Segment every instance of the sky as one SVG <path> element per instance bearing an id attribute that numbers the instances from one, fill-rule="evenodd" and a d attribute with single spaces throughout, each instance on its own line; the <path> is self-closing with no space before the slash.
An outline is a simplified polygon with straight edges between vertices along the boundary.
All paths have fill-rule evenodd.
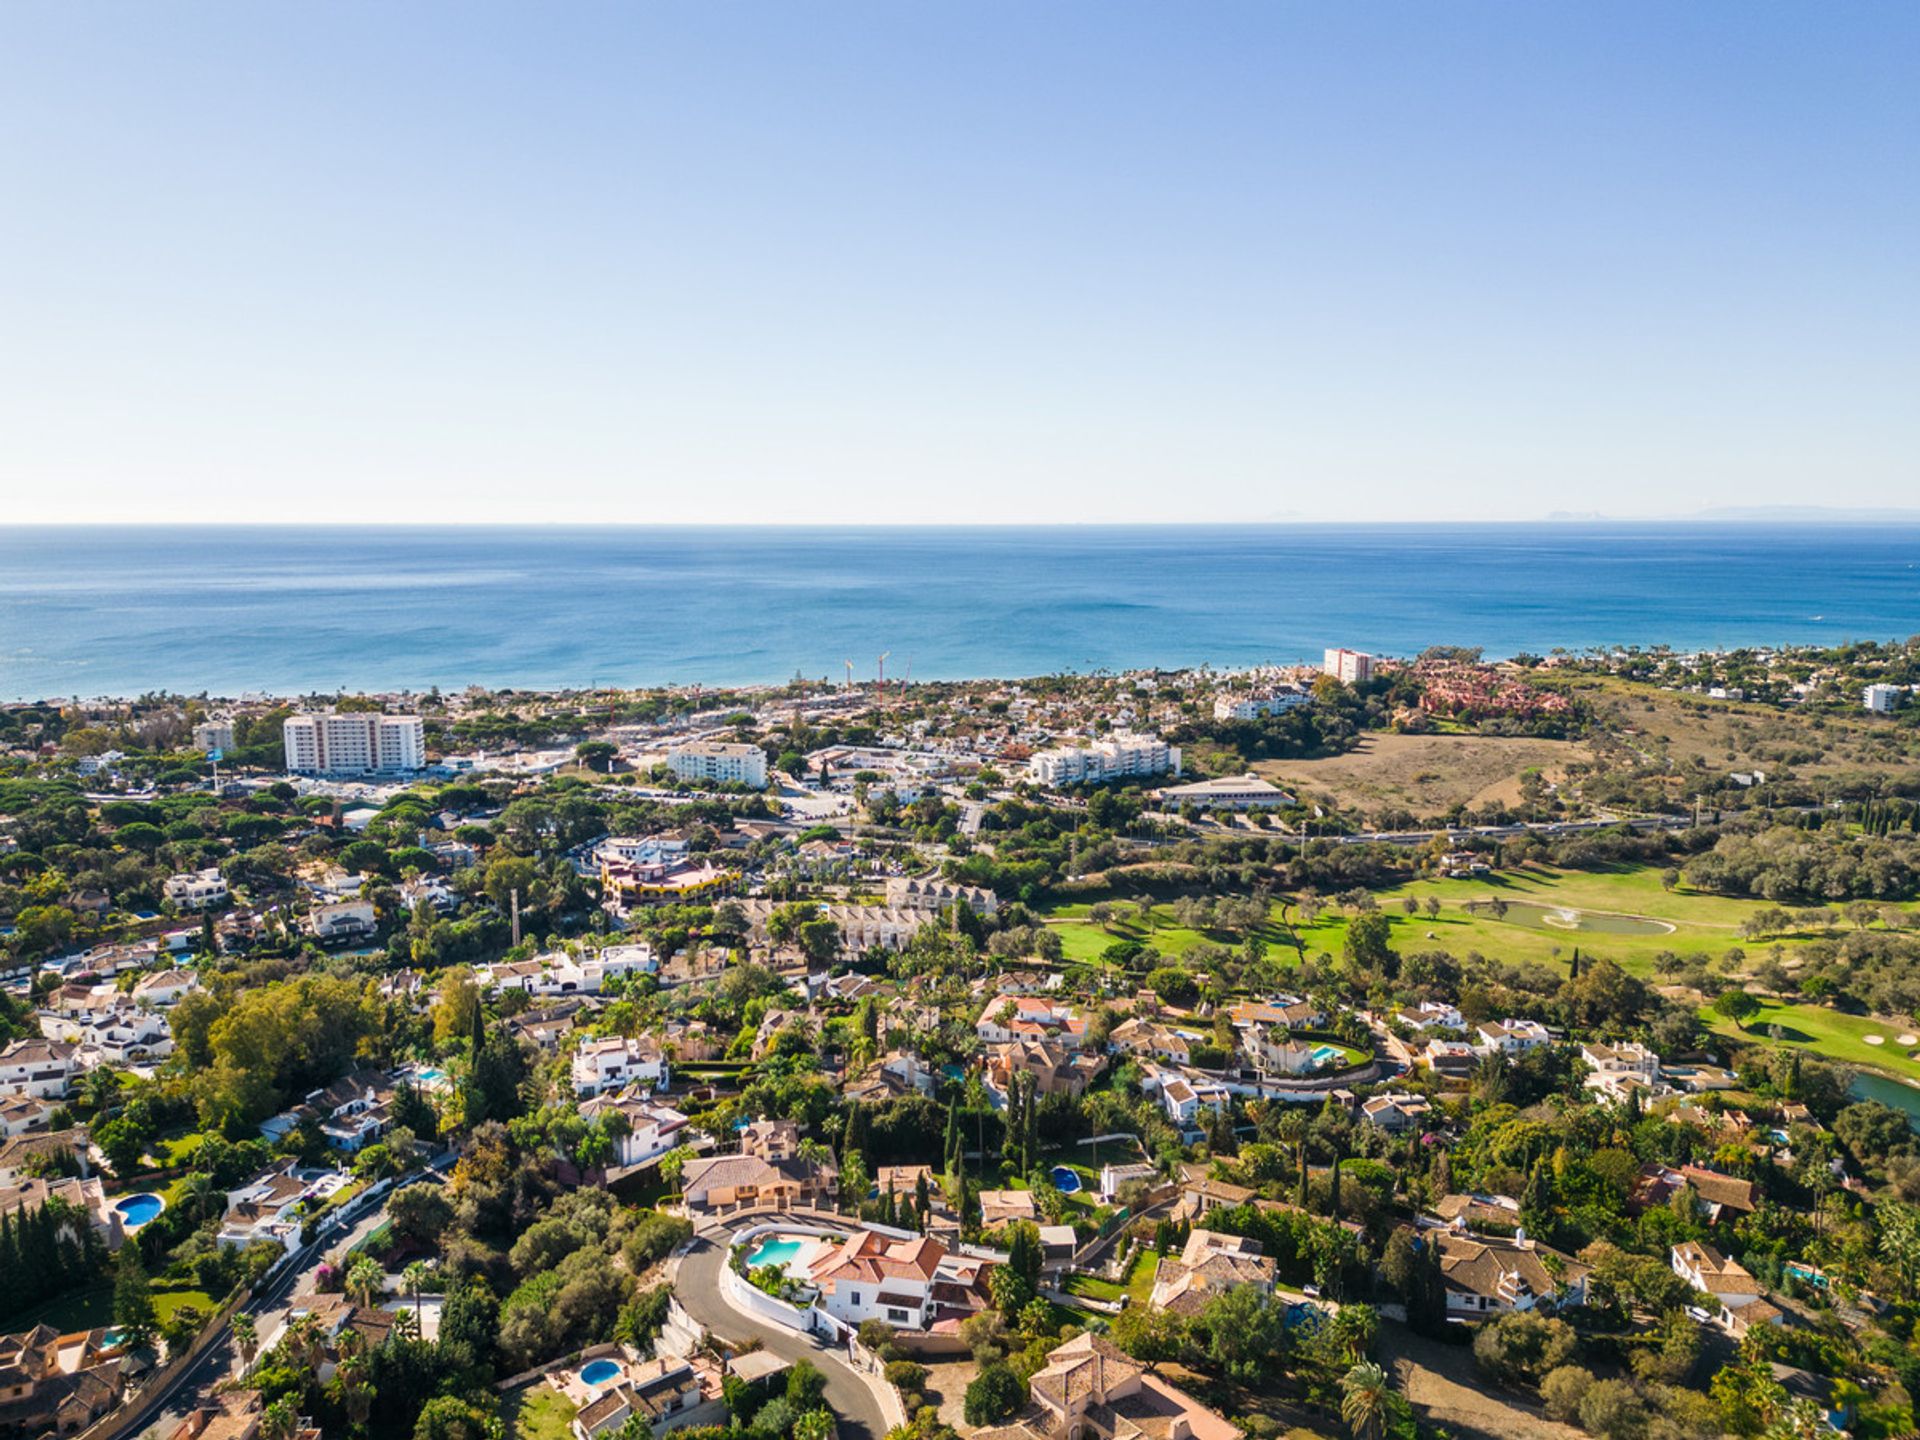
<path id="1" fill-rule="evenodd" d="M 1728 505 L 1920 506 L 1920 5 L 1900 3 L 1203 3 L 801 2 L 129 4 L 20 0 L 0 14 L 0 522 L 1124 522 L 1535 518 L 1556 511 L 1658 516 Z"/>

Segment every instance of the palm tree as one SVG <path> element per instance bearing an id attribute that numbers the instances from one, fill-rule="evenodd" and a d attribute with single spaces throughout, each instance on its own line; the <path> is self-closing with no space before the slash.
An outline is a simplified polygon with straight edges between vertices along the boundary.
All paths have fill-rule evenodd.
<path id="1" fill-rule="evenodd" d="M 180 1183 L 177 1203 L 197 1221 L 205 1219 L 216 1201 L 224 1208 L 225 1196 L 215 1191 L 211 1174 L 196 1171 L 184 1176 Z"/>
<path id="2" fill-rule="evenodd" d="M 357 1428 L 364 1426 L 370 1414 L 375 1392 L 368 1378 L 368 1362 L 362 1354 L 342 1361 L 339 1373 L 342 1400 L 350 1422 Z"/>
<path id="3" fill-rule="evenodd" d="M 405 1291 L 415 1299 L 415 1318 L 418 1323 L 421 1316 L 421 1295 L 431 1277 L 432 1269 L 423 1261 L 414 1261 L 406 1266 L 402 1274 L 402 1284 Z"/>
<path id="4" fill-rule="evenodd" d="M 315 1317 L 309 1313 L 300 1316 L 287 1326 L 282 1343 L 297 1366 L 310 1369 L 316 1367 L 325 1353 L 326 1341 Z"/>
<path id="5" fill-rule="evenodd" d="M 364 1256 L 351 1264 L 346 1279 L 346 1290 L 350 1297 L 363 1306 L 372 1306 L 384 1288 L 385 1274 L 378 1262 L 369 1257 Z"/>
<path id="6" fill-rule="evenodd" d="M 235 1344 L 243 1360 L 243 1376 L 250 1373 L 252 1364 L 258 1349 L 259 1338 L 254 1317 L 247 1312 L 239 1311 L 232 1316 L 231 1330 Z"/>
<path id="7" fill-rule="evenodd" d="M 262 1415 L 259 1433 L 262 1440 L 291 1440 L 300 1428 L 298 1413 L 291 1396 L 284 1396 L 268 1405 Z"/>
<path id="8" fill-rule="evenodd" d="M 1378 1332 L 1378 1314 L 1371 1306 L 1363 1304 L 1343 1305 L 1331 1319 L 1332 1337 L 1346 1360 L 1351 1364 L 1357 1364 L 1363 1360 L 1372 1347 Z"/>
<path id="9" fill-rule="evenodd" d="M 1391 1411 L 1393 1393 L 1387 1375 L 1378 1364 L 1363 1362 L 1352 1367 L 1340 1382 L 1342 1394 L 1341 1413 L 1357 1440 L 1382 1440 Z"/>

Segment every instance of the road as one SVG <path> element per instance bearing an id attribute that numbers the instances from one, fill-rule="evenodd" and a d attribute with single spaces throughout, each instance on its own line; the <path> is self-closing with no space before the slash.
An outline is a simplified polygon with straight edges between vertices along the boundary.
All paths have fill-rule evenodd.
<path id="1" fill-rule="evenodd" d="M 883 1440 L 888 1428 L 877 1399 L 865 1378 L 855 1371 L 837 1350 L 736 1309 L 721 1296 L 718 1277 L 728 1255 L 724 1232 L 715 1240 L 702 1235 L 677 1264 L 673 1291 L 687 1311 L 713 1334 L 729 1339 L 758 1339 L 767 1351 L 790 1361 L 805 1357 L 826 1375 L 825 1399 L 839 1418 L 838 1432 L 842 1440 Z"/>
<path id="2" fill-rule="evenodd" d="M 215 1387 L 234 1373 L 239 1359 L 229 1328 L 224 1326 L 219 1339 L 192 1368 L 182 1373 L 164 1391 L 136 1396 L 122 1434 L 150 1440 L 167 1440 L 191 1411 L 210 1401 Z M 336 1233 L 296 1253 L 296 1259 L 260 1294 L 249 1300 L 242 1308 L 255 1317 L 257 1334 L 263 1344 L 280 1326 L 293 1299 L 311 1293 L 319 1266 L 329 1254 L 356 1244 L 385 1220 L 386 1208 L 384 1202 L 343 1233 Z"/>

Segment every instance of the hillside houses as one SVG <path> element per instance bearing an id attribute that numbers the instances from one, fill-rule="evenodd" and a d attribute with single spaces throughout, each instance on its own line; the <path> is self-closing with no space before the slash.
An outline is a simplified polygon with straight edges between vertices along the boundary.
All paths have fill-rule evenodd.
<path id="1" fill-rule="evenodd" d="M 1164 1258 L 1157 1272 L 1149 1303 L 1155 1308 L 1186 1316 L 1198 1315 L 1215 1296 L 1236 1287 L 1250 1285 L 1266 1294 L 1273 1290 L 1276 1273 L 1275 1261 L 1262 1255 L 1259 1242 L 1202 1228 L 1191 1231 L 1178 1259 Z"/>
<path id="2" fill-rule="evenodd" d="M 1439 1246 L 1449 1320 L 1475 1321 L 1496 1315 L 1564 1304 L 1578 1305 L 1584 1298 L 1589 1266 L 1533 1240 L 1470 1235 L 1449 1230 L 1427 1231 L 1421 1242 Z"/>
<path id="3" fill-rule="evenodd" d="M 688 1138 L 688 1117 L 672 1107 L 653 1101 L 649 1087 L 640 1085 L 618 1095 L 600 1095 L 581 1103 L 581 1118 L 596 1122 L 616 1113 L 625 1126 L 615 1137 L 615 1165 L 624 1170 L 651 1164 Z"/>
<path id="4" fill-rule="evenodd" d="M 79 1045 L 66 1041 L 30 1038 L 15 1041 L 0 1050 L 0 1092 L 11 1092 L 34 1098 L 60 1100 L 69 1097 L 84 1068 L 79 1060 Z"/>
<path id="5" fill-rule="evenodd" d="M 582 1039 L 575 1050 L 570 1067 L 570 1076 L 575 1093 L 582 1097 L 592 1096 L 638 1084 L 656 1089 L 665 1089 L 670 1080 L 670 1066 L 657 1040 L 652 1037 L 608 1037 Z"/>

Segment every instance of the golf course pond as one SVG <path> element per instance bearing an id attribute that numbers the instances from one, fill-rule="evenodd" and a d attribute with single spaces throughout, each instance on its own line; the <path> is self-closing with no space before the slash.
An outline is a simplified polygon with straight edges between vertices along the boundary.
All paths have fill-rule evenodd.
<path id="1" fill-rule="evenodd" d="M 1621 913 L 1549 906 L 1527 901 L 1510 901 L 1500 920 L 1532 929 L 1623 936 L 1648 936 L 1674 933 L 1676 926 L 1669 922 L 1648 917 Z"/>

